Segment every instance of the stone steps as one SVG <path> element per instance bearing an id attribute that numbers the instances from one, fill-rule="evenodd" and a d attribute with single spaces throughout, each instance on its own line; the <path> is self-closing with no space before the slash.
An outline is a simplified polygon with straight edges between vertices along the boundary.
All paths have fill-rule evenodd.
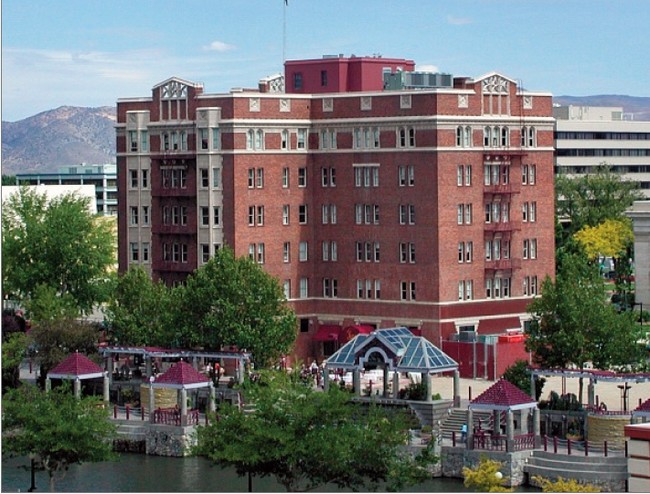
<path id="1" fill-rule="evenodd" d="M 530 485 L 539 486 L 532 480 L 536 475 L 556 482 L 560 477 L 566 480 L 573 479 L 583 483 L 588 483 L 596 485 L 610 485 L 617 482 L 623 490 L 628 477 L 627 460 L 624 456 L 592 456 L 568 455 L 535 450 L 524 467 L 524 471 L 528 476 Z"/>
<path id="2" fill-rule="evenodd" d="M 440 429 L 442 433 L 443 438 L 452 438 L 452 433 L 455 432 L 458 440 L 460 440 L 462 431 L 462 425 L 467 424 L 468 414 L 468 410 L 456 408 L 452 408 L 442 422 Z M 491 419 L 491 413 L 488 411 L 473 411 L 474 426 L 477 428 L 480 420 L 483 428 L 486 428 Z M 468 431 L 470 428 L 468 423 L 468 425 Z"/>

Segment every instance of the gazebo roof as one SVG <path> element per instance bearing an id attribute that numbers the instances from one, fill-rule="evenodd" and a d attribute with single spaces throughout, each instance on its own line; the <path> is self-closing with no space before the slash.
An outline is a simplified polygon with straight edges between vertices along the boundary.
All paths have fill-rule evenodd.
<path id="1" fill-rule="evenodd" d="M 48 378 L 61 379 L 91 379 L 105 376 L 102 368 L 82 354 L 75 352 L 70 355 L 51 370 L 47 375 Z"/>
<path id="2" fill-rule="evenodd" d="M 157 377 L 153 383 L 153 387 L 164 388 L 189 389 L 209 386 L 211 382 L 206 376 L 198 372 L 189 364 L 181 360 L 161 375 Z"/>
<path id="3" fill-rule="evenodd" d="M 404 372 L 432 372 L 439 373 L 457 369 L 458 364 L 424 337 L 415 335 L 408 329 L 404 327 L 379 329 L 367 334 L 358 334 L 326 360 L 326 368 L 338 368 L 353 369 L 358 368 L 366 362 L 371 354 L 376 352 L 381 354 L 392 369 Z"/>
<path id="4" fill-rule="evenodd" d="M 470 402 L 469 409 L 496 410 L 518 410 L 528 408 L 535 408 L 538 404 L 533 398 L 513 384 L 502 378 L 476 398 Z"/>

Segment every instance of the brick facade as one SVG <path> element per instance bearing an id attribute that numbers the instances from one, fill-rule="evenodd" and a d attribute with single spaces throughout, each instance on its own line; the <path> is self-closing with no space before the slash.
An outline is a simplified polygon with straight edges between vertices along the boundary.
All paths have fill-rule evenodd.
<path id="1" fill-rule="evenodd" d="M 289 290 L 288 299 L 302 321 L 293 355 L 304 360 L 320 359 L 335 347 L 312 339 L 320 324 L 389 326 L 400 325 L 416 328 L 437 345 L 455 335 L 462 327 L 480 332 L 482 319 L 519 318 L 519 328 L 526 318 L 526 307 L 546 276 L 554 274 L 553 128 L 551 94 L 525 92 L 507 77 L 492 73 L 477 79 L 455 79 L 454 87 L 389 91 L 364 87 L 364 60 L 377 76 L 378 59 L 354 59 L 360 70 L 348 72 L 347 87 L 365 89 L 323 93 L 271 92 L 268 87 L 219 95 L 204 94 L 202 85 L 173 78 L 154 87 L 151 98 L 118 100 L 117 146 L 119 199 L 119 263 L 121 272 L 136 261 L 165 282 L 181 281 L 219 246 L 229 244 L 238 255 L 252 255 Z M 291 70 L 300 65 L 304 81 L 320 81 L 322 71 L 342 70 L 348 59 L 287 63 L 287 91 Z M 132 224 L 132 207 L 150 207 L 150 224 Z M 408 60 L 389 59 L 388 67 L 413 67 Z M 490 326 L 492 334 L 517 328 Z M 144 243 L 148 244 L 148 259 L 143 260 Z M 137 261 L 132 251 L 139 244 Z"/>

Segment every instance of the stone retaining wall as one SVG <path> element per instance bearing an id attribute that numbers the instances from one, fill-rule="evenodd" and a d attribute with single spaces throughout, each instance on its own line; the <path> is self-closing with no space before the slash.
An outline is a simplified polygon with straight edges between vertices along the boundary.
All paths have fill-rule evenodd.
<path id="1" fill-rule="evenodd" d="M 481 457 L 486 455 L 486 451 L 476 450 L 468 450 L 464 448 L 458 447 L 443 446 L 441 454 L 442 472 L 442 477 L 463 478 L 463 467 L 474 468 L 480 464 Z M 503 463 L 503 467 L 501 471 L 504 477 L 508 477 L 509 481 L 508 486 L 517 486 L 525 484 L 524 466 L 527 458 L 531 456 L 532 451 L 524 451 L 511 453 L 491 451 L 488 455 L 490 459 Z"/>
<path id="2" fill-rule="evenodd" d="M 151 455 L 177 457 L 189 456 L 191 448 L 196 444 L 195 434 L 195 426 L 180 427 L 164 425 L 156 425 L 150 424 L 146 433 L 146 454 Z"/>

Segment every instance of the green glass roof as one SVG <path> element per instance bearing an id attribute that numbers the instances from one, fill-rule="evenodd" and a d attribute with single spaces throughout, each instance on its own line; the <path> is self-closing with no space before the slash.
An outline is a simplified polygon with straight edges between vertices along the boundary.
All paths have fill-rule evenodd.
<path id="1" fill-rule="evenodd" d="M 327 368 L 342 368 L 353 369 L 359 367 L 359 359 L 376 346 L 387 349 L 390 354 L 389 358 L 397 359 L 395 370 L 407 372 L 443 372 L 457 369 L 458 364 L 424 337 L 414 335 L 406 327 L 379 329 L 369 334 L 360 334 L 343 346 L 337 352 L 327 359 L 326 364 Z"/>

